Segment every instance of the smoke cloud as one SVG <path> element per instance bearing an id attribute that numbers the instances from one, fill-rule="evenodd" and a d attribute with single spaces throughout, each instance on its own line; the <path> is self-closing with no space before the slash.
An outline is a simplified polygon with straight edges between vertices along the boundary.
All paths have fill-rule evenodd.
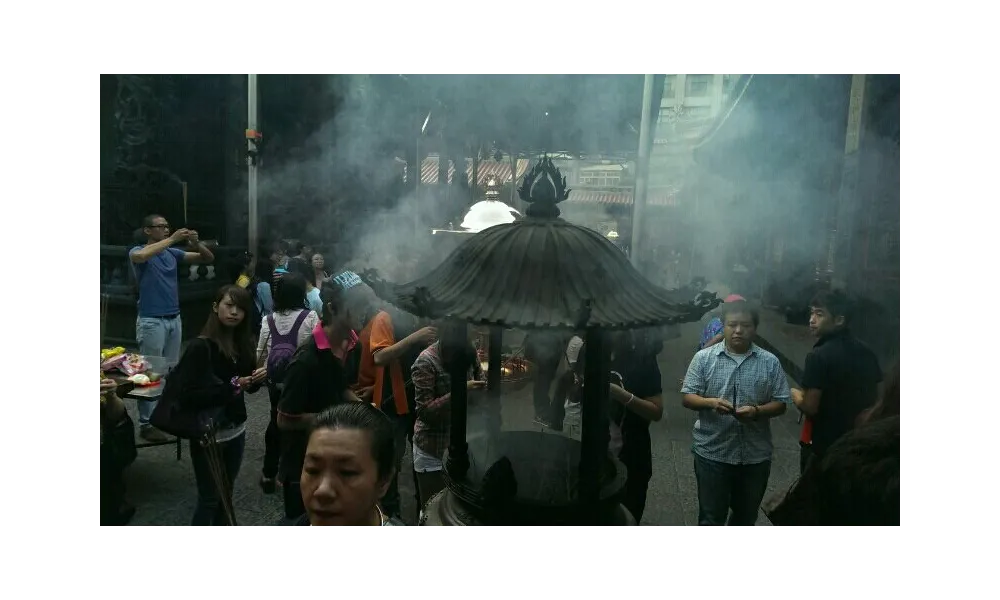
<path id="1" fill-rule="evenodd" d="M 284 153 L 280 164 L 264 164 L 261 169 L 260 193 L 267 218 L 280 225 L 282 235 L 308 240 L 328 253 L 328 266 L 375 267 L 392 281 L 410 281 L 437 265 L 456 243 L 430 231 L 459 224 L 473 197 L 463 180 L 466 159 L 478 150 L 485 159 L 498 152 L 506 163 L 511 152 L 536 157 L 546 151 L 570 165 L 575 157 L 600 158 L 625 167 L 626 181 L 634 176 L 643 76 L 387 76 L 329 76 L 318 96 L 317 122 L 303 143 Z M 745 88 L 746 76 L 736 81 L 717 119 L 695 112 L 679 120 L 664 118 L 657 124 L 650 170 L 650 203 L 644 215 L 643 273 L 665 288 L 683 285 L 695 277 L 706 277 L 718 293 L 736 292 L 781 307 L 807 287 L 830 278 L 835 257 L 828 255 L 843 176 L 845 143 L 851 76 L 755 76 Z M 898 157 L 898 82 L 896 78 L 896 125 L 866 121 L 860 186 L 871 184 L 871 164 L 894 166 L 893 153 Z M 560 205 L 565 219 L 591 227 L 610 222 L 627 242 L 632 207 L 589 204 L 571 200 Z M 453 185 L 413 185 L 414 172 L 403 182 L 406 161 L 418 152 L 456 161 Z M 898 254 L 892 255 L 892 239 L 868 240 L 885 251 L 871 259 L 898 270 Z M 895 220 L 898 252 L 898 188 L 896 202 L 870 219 Z M 583 186 L 570 178 L 570 188 L 583 192 Z M 870 86 L 873 95 L 894 93 Z M 864 231 L 847 232 L 861 240 Z M 871 293 L 891 296 L 891 289 Z M 671 188 L 673 201 L 664 207 Z M 840 259 L 841 272 L 850 266 Z"/>
<path id="2" fill-rule="evenodd" d="M 735 293 L 785 312 L 791 323 L 804 322 L 810 296 L 827 285 L 845 288 L 857 302 L 852 328 L 884 358 L 898 354 L 899 268 L 899 81 L 898 76 L 867 76 L 858 149 L 852 157 L 847 154 L 852 75 L 754 76 L 740 97 L 747 76 L 737 82 L 718 119 L 689 141 L 685 141 L 686 124 L 659 122 L 656 138 L 669 142 L 654 151 L 650 180 L 675 180 L 680 187 L 675 208 L 648 207 L 644 221 L 644 273 L 665 288 L 701 275 L 709 280 L 709 289 L 723 295 Z M 655 152 L 679 154 L 674 163 L 689 163 L 677 173 L 656 158 Z"/>
<path id="3" fill-rule="evenodd" d="M 472 192 L 462 179 L 466 170 L 465 160 L 478 150 L 484 160 L 498 153 L 506 164 L 511 153 L 520 155 L 564 151 L 613 154 L 635 153 L 642 76 L 457 76 L 330 76 L 318 102 L 330 105 L 327 116 L 302 143 L 284 153 L 280 163 L 261 166 L 259 189 L 263 213 L 282 237 L 306 239 L 327 250 L 329 263 L 377 267 L 389 280 L 410 280 L 436 265 L 428 262 L 443 259 L 442 250 L 455 243 L 430 234 L 432 229 L 458 225 L 472 200 Z M 431 153 L 454 161 L 455 175 L 450 186 L 419 184 L 415 190 L 410 172 L 404 185 L 405 161 L 419 151 L 422 159 Z"/>

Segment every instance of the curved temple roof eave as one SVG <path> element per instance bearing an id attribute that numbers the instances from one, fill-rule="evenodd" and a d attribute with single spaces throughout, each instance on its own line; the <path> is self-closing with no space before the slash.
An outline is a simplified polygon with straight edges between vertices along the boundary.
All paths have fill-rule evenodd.
<path id="1" fill-rule="evenodd" d="M 719 302 L 715 295 L 693 290 L 664 290 L 638 273 L 618 247 L 597 232 L 560 219 L 557 205 L 568 197 L 566 180 L 548 157 L 544 157 L 528 173 L 518 192 L 522 200 L 530 204 L 525 219 L 489 227 L 467 239 L 433 270 L 420 279 L 401 285 L 383 281 L 372 271 L 369 284 L 379 297 L 407 312 L 428 319 L 454 319 L 473 324 L 526 329 L 561 329 L 602 328 L 610 330 L 646 328 L 696 321 Z"/>

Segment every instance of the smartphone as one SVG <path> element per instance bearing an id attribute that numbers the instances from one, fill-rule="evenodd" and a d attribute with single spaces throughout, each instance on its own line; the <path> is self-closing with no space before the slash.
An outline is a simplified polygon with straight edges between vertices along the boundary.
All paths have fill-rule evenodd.
<path id="1" fill-rule="evenodd" d="M 611 371 L 610 378 L 610 382 L 624 388 L 623 379 L 621 374 L 615 371 Z"/>

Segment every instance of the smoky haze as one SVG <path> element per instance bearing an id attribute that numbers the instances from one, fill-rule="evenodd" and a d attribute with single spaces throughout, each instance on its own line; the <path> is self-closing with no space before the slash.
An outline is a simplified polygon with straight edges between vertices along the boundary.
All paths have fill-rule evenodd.
<path id="1" fill-rule="evenodd" d="M 279 215 L 285 224 L 280 234 L 316 242 L 335 255 L 327 265 L 373 266 L 391 280 L 410 280 L 440 261 L 443 248 L 454 244 L 431 235 L 431 229 L 457 225 L 472 202 L 470 189 L 459 181 L 465 170 L 464 160 L 479 148 L 485 160 L 499 150 L 506 164 L 511 154 L 554 152 L 635 154 L 640 108 L 642 76 L 453 76 L 329 76 L 323 93 L 330 106 L 329 116 L 279 165 L 261 165 L 259 195 L 268 215 Z M 456 175 L 451 186 L 402 184 L 405 162 L 419 149 L 422 158 L 431 153 L 455 160 Z"/>
<path id="2" fill-rule="evenodd" d="M 431 235 L 429 230 L 459 224 L 472 196 L 462 181 L 465 160 L 478 148 L 485 160 L 499 150 L 505 163 L 511 153 L 535 157 L 544 151 L 611 160 L 634 170 L 641 106 L 642 76 L 474 76 L 386 76 L 328 76 L 319 88 L 319 122 L 282 164 L 261 166 L 259 191 L 268 214 L 283 213 L 285 236 L 310 240 L 327 249 L 329 266 L 375 267 L 392 281 L 409 281 L 437 265 L 456 242 Z M 644 220 L 643 274 L 664 287 L 676 287 L 699 275 L 708 279 L 716 291 L 756 297 L 771 294 L 774 305 L 826 276 L 829 234 L 841 183 L 851 76 L 754 76 L 742 76 L 733 83 L 718 117 L 657 123 L 650 172 L 650 198 L 667 186 L 678 188 L 676 206 L 648 205 Z M 405 164 L 417 152 L 455 159 L 457 175 L 452 185 L 414 185 L 402 181 Z M 869 126 L 864 133 L 870 162 L 898 150 L 898 119 L 894 130 Z M 628 233 L 629 207 L 608 208 L 606 218 Z M 562 215 L 583 225 L 594 226 L 593 220 L 577 217 L 577 202 L 566 202 Z"/>
<path id="3" fill-rule="evenodd" d="M 872 104 L 881 106 L 865 116 L 855 194 L 844 192 L 851 178 L 843 172 L 851 166 L 844 156 L 851 88 L 851 74 L 760 75 L 737 80 L 717 119 L 702 126 L 702 136 L 691 143 L 682 140 L 687 124 L 658 123 L 655 137 L 681 153 L 682 157 L 669 167 L 653 158 L 650 178 L 655 181 L 657 169 L 669 168 L 680 189 L 677 208 L 649 207 L 644 216 L 644 273 L 659 284 L 669 288 L 701 275 L 710 281 L 709 288 L 721 294 L 736 293 L 777 306 L 800 299 L 819 280 L 830 279 L 838 286 L 860 276 L 845 256 L 829 252 L 830 229 L 836 227 L 840 246 L 855 250 L 866 243 L 869 262 L 899 263 L 902 252 L 879 234 L 877 222 L 898 219 L 901 202 L 901 82 L 873 83 L 870 75 L 866 91 Z M 881 305 L 892 307 L 895 299 L 868 284 L 849 287 Z M 713 135 L 712 123 L 723 123 Z"/>

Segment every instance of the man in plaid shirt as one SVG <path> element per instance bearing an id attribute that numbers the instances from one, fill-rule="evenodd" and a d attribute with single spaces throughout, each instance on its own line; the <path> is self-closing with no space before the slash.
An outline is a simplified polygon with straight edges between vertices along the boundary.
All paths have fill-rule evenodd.
<path id="1" fill-rule="evenodd" d="M 724 342 L 698 351 L 690 364 L 682 388 L 683 406 L 699 412 L 693 431 L 693 453 L 699 500 L 699 525 L 724 525 L 728 521 L 728 525 L 754 525 L 769 476 L 773 448 L 769 420 L 785 413 L 790 397 L 789 384 L 778 359 L 753 343 L 760 316 L 743 301 L 724 304 L 722 310 Z"/>
<path id="2" fill-rule="evenodd" d="M 425 503 L 445 487 L 442 475 L 444 451 L 449 444 L 451 414 L 450 409 L 451 380 L 441 356 L 441 342 L 437 341 L 422 352 L 413 364 L 411 374 L 415 392 L 416 416 L 413 439 L 413 463 L 421 502 Z M 485 388 L 485 381 L 480 381 L 481 371 L 477 362 L 473 366 L 473 375 L 467 383 L 469 391 Z"/>

